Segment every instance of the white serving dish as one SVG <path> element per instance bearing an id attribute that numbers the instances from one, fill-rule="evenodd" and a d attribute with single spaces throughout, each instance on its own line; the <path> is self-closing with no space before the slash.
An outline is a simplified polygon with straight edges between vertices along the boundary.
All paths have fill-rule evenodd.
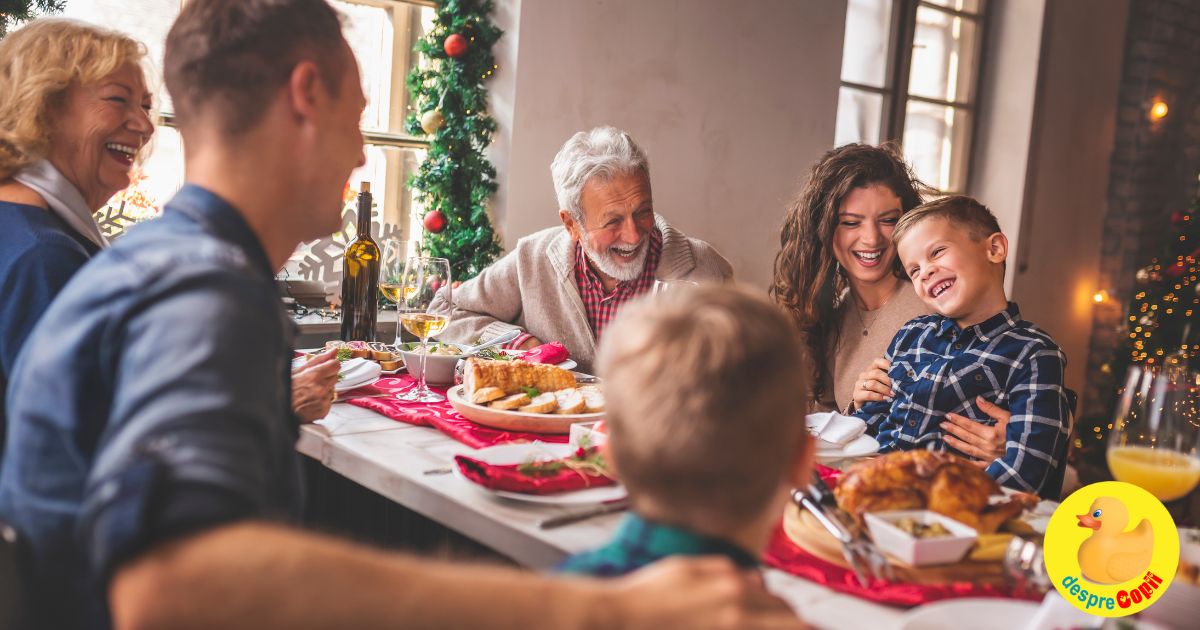
<path id="1" fill-rule="evenodd" d="M 930 510 L 902 510 L 871 513 L 865 515 L 866 524 L 873 540 L 879 549 L 901 561 L 913 566 L 924 566 L 956 563 L 964 557 L 977 538 L 976 530 L 960 522 Z M 950 532 L 950 536 L 918 539 L 893 524 L 903 518 L 910 518 L 922 524 L 940 523 Z"/>

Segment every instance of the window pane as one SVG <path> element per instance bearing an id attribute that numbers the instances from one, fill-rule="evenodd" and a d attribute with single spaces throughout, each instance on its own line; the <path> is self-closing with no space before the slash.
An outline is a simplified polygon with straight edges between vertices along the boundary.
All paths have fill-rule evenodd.
<path id="1" fill-rule="evenodd" d="M 969 144 L 970 122 L 969 113 L 961 109 L 911 101 L 907 104 L 903 143 L 905 156 L 923 182 L 942 191 L 962 192 L 964 186 L 966 165 L 970 150 Z"/>
<path id="2" fill-rule="evenodd" d="M 976 14 L 980 13 L 980 0 L 926 0 L 929 4 L 933 4 L 946 7 L 953 10 Z"/>
<path id="3" fill-rule="evenodd" d="M 841 87 L 839 91 L 834 147 L 853 142 L 879 144 L 883 106 L 883 95 L 847 87 Z"/>
<path id="4" fill-rule="evenodd" d="M 345 17 L 343 31 L 357 59 L 367 102 L 360 125 L 366 130 L 396 133 L 403 133 L 403 117 L 407 107 L 407 98 L 404 82 L 410 69 L 417 63 L 418 56 L 412 52 L 416 39 L 422 36 L 436 14 L 432 8 L 395 3 L 384 7 L 361 4 L 345 0 L 332 0 L 331 4 Z"/>
<path id="5" fill-rule="evenodd" d="M 917 11 L 909 89 L 910 94 L 952 102 L 970 102 L 973 97 L 973 76 L 976 65 L 977 26 L 974 21 L 926 7 L 919 7 Z"/>
<path id="6" fill-rule="evenodd" d="M 892 0 L 849 0 L 847 14 L 841 75 L 842 80 L 877 87 L 884 87 L 886 77 L 888 42 L 891 23 Z"/>
<path id="7" fill-rule="evenodd" d="M 409 240 L 421 234 L 419 224 L 420 210 L 412 207 L 412 195 L 405 183 L 424 156 L 424 151 L 370 145 L 365 148 L 366 164 L 351 174 L 344 196 L 342 210 L 342 229 L 329 237 L 301 244 L 285 265 L 284 275 L 291 278 L 336 283 L 340 282 L 342 271 L 341 256 L 347 243 L 354 238 L 357 215 L 357 193 L 362 181 L 370 182 L 374 201 L 372 235 L 379 244 L 390 238 Z M 416 231 L 406 217 L 416 217 Z"/>
<path id="8" fill-rule="evenodd" d="M 155 106 L 162 111 L 173 112 L 168 93 L 162 82 L 162 63 L 166 35 L 180 9 L 181 0 L 68 0 L 60 14 L 48 13 L 43 15 L 73 18 L 112 29 L 126 34 L 144 44 L 147 48 L 151 67 L 146 78 L 155 96 Z"/>

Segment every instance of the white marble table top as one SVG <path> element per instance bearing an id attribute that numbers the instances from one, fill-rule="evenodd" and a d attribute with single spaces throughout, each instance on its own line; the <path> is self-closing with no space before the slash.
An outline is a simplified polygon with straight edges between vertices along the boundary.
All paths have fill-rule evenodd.
<path id="1" fill-rule="evenodd" d="M 567 555 L 600 546 L 611 537 L 621 516 L 617 514 L 602 516 L 550 530 L 540 530 L 538 524 L 542 519 L 578 509 L 523 503 L 497 498 L 479 488 L 444 471 L 451 467 L 454 454 L 469 454 L 474 450 L 433 429 L 395 422 L 369 410 L 344 404 L 335 404 L 328 418 L 303 428 L 297 450 L 318 460 L 333 471 L 477 541 L 527 567 L 540 570 L 552 566 Z M 905 610 L 870 603 L 770 568 L 764 572 L 768 588 L 789 602 L 809 624 L 819 628 L 869 627 L 878 629 L 897 628 L 901 623 Z"/>

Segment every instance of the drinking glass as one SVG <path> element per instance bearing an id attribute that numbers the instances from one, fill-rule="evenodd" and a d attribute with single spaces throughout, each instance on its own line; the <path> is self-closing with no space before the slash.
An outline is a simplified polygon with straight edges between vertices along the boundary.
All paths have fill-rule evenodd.
<path id="1" fill-rule="evenodd" d="M 435 296 L 440 293 L 447 303 L 452 303 L 452 281 L 449 261 L 445 258 L 409 257 L 400 281 L 402 303 L 399 307 L 398 318 L 405 329 L 420 339 L 420 375 L 416 386 L 396 396 L 402 400 L 416 402 L 439 402 L 445 400 L 444 396 L 429 389 L 425 381 L 425 369 L 428 339 L 444 330 L 450 322 L 449 312 L 429 312 Z"/>
<path id="2" fill-rule="evenodd" d="M 667 281 L 661 280 L 655 280 L 652 289 L 652 294 L 656 295 L 683 288 L 693 288 L 699 286 L 697 282 L 685 280 L 671 280 Z"/>
<path id="3" fill-rule="evenodd" d="M 385 240 L 380 272 L 379 289 L 384 298 L 397 306 L 397 330 L 394 344 L 398 346 L 401 342 L 401 323 L 399 315 L 404 309 L 402 304 L 404 289 L 403 281 L 405 268 L 408 258 L 408 241 L 397 239 Z"/>
<path id="4" fill-rule="evenodd" d="M 1200 481 L 1200 373 L 1180 365 L 1150 367 L 1131 366 L 1120 400 L 1107 453 L 1107 462 L 1115 478 L 1141 487 L 1165 502 L 1185 497 Z"/>

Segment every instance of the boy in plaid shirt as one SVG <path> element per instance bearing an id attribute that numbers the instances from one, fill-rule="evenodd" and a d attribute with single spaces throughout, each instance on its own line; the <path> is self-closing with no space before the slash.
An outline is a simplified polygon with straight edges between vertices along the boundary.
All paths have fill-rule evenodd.
<path id="1" fill-rule="evenodd" d="M 1012 414 L 1006 430 L 1006 454 L 986 464 L 986 471 L 1002 485 L 1056 499 L 1061 490 L 1067 448 L 1069 404 L 1064 386 L 1065 356 L 1047 333 L 1021 318 L 1017 305 L 1006 300 L 1003 284 L 1008 243 L 991 211 L 970 197 L 950 196 L 920 206 L 902 216 L 893 233 L 899 257 L 917 293 L 935 314 L 915 318 L 903 326 L 893 339 L 885 357 L 890 363 L 891 401 L 867 402 L 854 414 L 865 420 L 884 452 L 910 449 L 951 450 L 939 425 L 948 412 L 982 423 L 993 422 L 979 407 L 979 399 L 1007 408 Z"/>

